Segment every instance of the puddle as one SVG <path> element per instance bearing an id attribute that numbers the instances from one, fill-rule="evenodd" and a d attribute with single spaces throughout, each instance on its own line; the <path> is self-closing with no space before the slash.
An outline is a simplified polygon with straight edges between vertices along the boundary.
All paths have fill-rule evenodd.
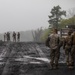
<path id="1" fill-rule="evenodd" d="M 0 58 L 0 62 L 2 59 L 4 58 Z"/>
<path id="2" fill-rule="evenodd" d="M 24 56 L 24 58 L 29 58 L 39 60 L 49 63 L 51 61 L 47 58 L 35 57 L 28 56 Z"/>
<path id="3" fill-rule="evenodd" d="M 32 64 L 41 64 L 41 62 L 29 62 Z"/>
<path id="4" fill-rule="evenodd" d="M 25 56 L 23 57 L 25 58 L 18 58 L 14 60 L 17 61 L 22 61 L 27 62 L 27 61 L 31 63 L 39 63 L 42 61 L 48 63 L 50 62 L 50 60 L 46 58 L 37 57 Z M 35 62 L 32 62 L 32 60 L 35 60 Z M 40 62 L 36 62 L 39 61 L 40 61 Z"/>
<path id="5" fill-rule="evenodd" d="M 4 62 L 0 62 L 0 65 L 4 64 Z"/>
<path id="6" fill-rule="evenodd" d="M 49 59 L 45 58 L 35 58 L 38 60 L 45 61 L 43 62 L 49 63 L 51 61 Z"/>
<path id="7" fill-rule="evenodd" d="M 29 59 L 25 58 L 19 58 L 15 59 L 15 61 L 27 61 Z"/>
<path id="8" fill-rule="evenodd" d="M 41 62 L 41 61 L 46 63 L 50 63 L 50 59 L 47 58 L 37 57 L 25 56 L 22 57 L 24 58 L 18 58 L 14 60 L 16 61 L 20 61 L 33 63 L 40 63 Z M 64 61 L 60 61 L 59 63 L 66 63 Z M 32 62 L 32 60 L 35 60 L 35 62 Z M 40 62 L 38 62 L 39 60 Z"/>

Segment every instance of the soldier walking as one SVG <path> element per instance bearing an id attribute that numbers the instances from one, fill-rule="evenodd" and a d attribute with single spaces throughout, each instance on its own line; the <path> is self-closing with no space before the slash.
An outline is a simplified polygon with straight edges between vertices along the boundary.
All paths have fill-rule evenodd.
<path id="1" fill-rule="evenodd" d="M 60 38 L 58 34 L 57 33 L 57 29 L 53 29 L 53 33 L 50 35 L 49 35 L 48 39 L 49 43 L 48 47 L 49 45 L 51 50 L 50 51 L 50 60 L 51 58 L 50 65 L 50 69 L 58 69 L 58 64 L 60 53 L 60 47 L 59 46 L 60 42 Z"/>
<path id="2" fill-rule="evenodd" d="M 64 39 L 63 47 L 65 50 L 66 59 L 66 63 L 68 67 L 68 68 L 72 69 L 74 64 L 74 58 L 73 60 L 74 56 L 74 49 L 72 48 L 73 44 L 73 38 L 71 34 L 72 34 L 72 30 L 69 30 L 68 33 L 67 37 Z"/>
<path id="3" fill-rule="evenodd" d="M 20 39 L 20 33 L 18 31 L 17 36 L 17 40 L 19 43 Z"/>
<path id="4" fill-rule="evenodd" d="M 14 31 L 12 36 L 13 38 L 13 42 L 16 42 L 16 33 Z"/>

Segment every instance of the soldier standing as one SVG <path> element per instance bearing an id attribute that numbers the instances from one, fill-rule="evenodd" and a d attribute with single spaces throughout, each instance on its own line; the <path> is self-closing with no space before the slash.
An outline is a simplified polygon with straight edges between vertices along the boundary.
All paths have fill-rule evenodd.
<path id="1" fill-rule="evenodd" d="M 71 65 L 74 69 L 74 63 L 75 51 L 75 33 L 74 31 L 72 36 L 73 40 L 73 43 L 72 48 L 71 59 Z"/>
<path id="2" fill-rule="evenodd" d="M 18 31 L 17 38 L 18 43 L 20 40 L 20 33 Z"/>
<path id="3" fill-rule="evenodd" d="M 50 48 L 51 49 L 50 56 L 51 61 L 50 62 L 50 68 L 53 69 L 57 69 L 58 67 L 58 62 L 60 54 L 59 42 L 60 44 L 59 35 L 57 33 L 57 29 L 53 29 L 53 33 L 48 37 Z M 54 64 L 54 62 L 55 62 L 55 63 Z"/>
<path id="4" fill-rule="evenodd" d="M 13 38 L 13 42 L 16 42 L 16 33 L 14 31 L 12 36 Z"/>
<path id="5" fill-rule="evenodd" d="M 68 33 L 67 37 L 64 39 L 63 47 L 65 50 L 66 59 L 66 63 L 68 67 L 68 68 L 72 69 L 74 64 L 74 58 L 73 60 L 74 56 L 74 50 L 72 48 L 73 42 L 73 38 L 71 34 L 72 34 L 72 30 L 69 30 Z"/>
<path id="6" fill-rule="evenodd" d="M 11 33 L 7 32 L 7 41 L 10 41 L 10 34 Z"/>
<path id="7" fill-rule="evenodd" d="M 7 39 L 7 35 L 8 34 L 4 33 L 4 43 Z"/>

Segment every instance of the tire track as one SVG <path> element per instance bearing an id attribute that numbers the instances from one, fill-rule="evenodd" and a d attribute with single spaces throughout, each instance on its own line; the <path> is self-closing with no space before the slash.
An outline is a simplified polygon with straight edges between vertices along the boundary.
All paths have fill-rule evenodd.
<path id="1" fill-rule="evenodd" d="M 6 56 L 5 59 L 6 57 L 6 62 L 4 67 L 3 70 L 3 71 L 1 75 L 9 75 L 7 74 L 9 71 L 9 64 L 10 64 L 9 60 L 11 56 L 12 52 L 11 48 L 12 46 L 13 45 L 9 42 L 6 47 L 7 47 L 7 52 L 5 56 Z"/>

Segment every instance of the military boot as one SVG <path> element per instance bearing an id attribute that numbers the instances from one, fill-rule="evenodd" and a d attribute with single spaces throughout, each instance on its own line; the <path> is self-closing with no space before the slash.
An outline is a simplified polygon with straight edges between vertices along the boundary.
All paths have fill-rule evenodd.
<path id="1" fill-rule="evenodd" d="M 53 68 L 54 69 L 58 69 L 58 65 L 54 65 Z"/>
<path id="2" fill-rule="evenodd" d="M 52 71 L 53 67 L 53 64 L 50 64 L 50 68 Z"/>

